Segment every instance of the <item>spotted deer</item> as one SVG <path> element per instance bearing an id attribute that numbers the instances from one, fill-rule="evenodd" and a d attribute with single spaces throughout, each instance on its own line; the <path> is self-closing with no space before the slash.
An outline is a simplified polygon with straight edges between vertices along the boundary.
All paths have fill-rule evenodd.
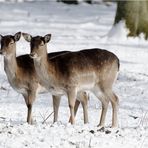
<path id="1" fill-rule="evenodd" d="M 0 53 L 4 56 L 4 69 L 6 73 L 9 82 L 13 89 L 17 91 L 18 93 L 22 94 L 25 100 L 26 105 L 28 109 L 27 118 L 27 122 L 32 125 L 32 109 L 33 103 L 35 100 L 37 93 L 45 92 L 43 88 L 44 88 L 39 81 L 36 73 L 33 61 L 29 54 L 27 54 L 16 57 L 16 42 L 19 41 L 19 40 L 21 36 L 21 32 L 19 32 L 14 35 L 8 35 L 4 36 L 0 35 L 1 47 Z M 87 106 L 87 100 L 88 100 L 87 96 L 85 92 L 83 92 L 78 96 L 78 100 L 76 100 L 75 113 L 76 114 L 78 107 L 80 103 L 79 100 L 81 101 L 84 111 L 84 123 L 88 123 Z M 54 122 L 56 122 L 58 117 L 58 112 L 60 101 L 60 96 L 54 96 L 53 94 L 53 100 L 54 118 Z M 57 52 L 48 54 L 49 59 L 50 58 L 55 57 L 61 54 L 68 52 L 69 51 L 65 51 L 61 52 Z"/>
<path id="2" fill-rule="evenodd" d="M 42 85 L 46 87 L 52 94 L 56 96 L 63 95 L 67 95 L 70 110 L 71 120 L 71 124 L 75 123 L 74 107 L 77 94 L 83 91 L 88 90 L 94 93 L 97 98 L 101 101 L 102 107 L 101 117 L 98 126 L 104 127 L 106 114 L 108 107 L 110 101 L 112 105 L 112 127 L 117 127 L 118 125 L 117 117 L 118 107 L 118 98 L 112 89 L 114 83 L 117 77 L 119 70 L 119 60 L 116 55 L 106 50 L 98 49 L 99 48 L 80 50 L 81 51 L 72 52 L 50 59 L 48 58 L 47 49 L 47 44 L 51 38 L 51 33 L 44 36 L 37 36 L 33 37 L 29 34 L 23 32 L 23 35 L 26 41 L 30 42 L 30 46 L 31 50 L 30 55 L 33 59 L 36 71 Z"/>

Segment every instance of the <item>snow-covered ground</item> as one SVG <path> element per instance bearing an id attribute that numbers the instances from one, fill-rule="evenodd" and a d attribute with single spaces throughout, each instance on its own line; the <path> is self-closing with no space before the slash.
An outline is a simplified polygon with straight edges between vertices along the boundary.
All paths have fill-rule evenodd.
<path id="1" fill-rule="evenodd" d="M 114 86 L 114 90 L 118 95 L 120 99 L 119 120 L 119 128 L 114 130 L 110 133 L 98 131 L 97 125 L 99 121 L 101 109 L 100 102 L 90 93 L 89 109 L 89 124 L 85 125 L 83 123 L 83 114 L 81 106 L 78 112 L 75 125 L 68 124 L 69 112 L 66 96 L 62 98 L 59 114 L 59 122 L 52 125 L 53 114 L 42 124 L 45 118 L 53 112 L 51 94 L 39 94 L 33 107 L 33 116 L 35 121 L 35 125 L 28 125 L 26 122 L 26 114 L 27 110 L 22 96 L 14 91 L 10 86 L 3 70 L 3 56 L 0 57 L 0 129 L 0 148 L 22 148 L 26 147 L 31 148 L 47 148 L 51 147 L 56 148 L 62 147 L 66 148 L 99 148 L 113 148 L 117 147 L 124 148 L 148 148 L 148 142 L 148 75 L 148 42 L 143 40 L 143 37 L 134 39 L 125 37 L 126 29 L 124 29 L 124 22 L 122 22 L 111 30 L 114 19 L 116 8 L 115 4 L 110 3 L 110 7 L 104 4 L 96 5 L 90 5 L 83 3 L 77 6 L 71 6 L 50 1 L 48 2 L 42 2 L 8 3 L 0 3 L 0 35 L 13 34 L 19 31 L 27 32 L 33 35 L 44 35 L 48 33 L 52 34 L 51 42 L 48 44 L 49 52 L 67 50 L 73 51 L 82 49 L 95 47 L 104 48 L 113 52 L 119 57 L 121 64 L 119 76 L 117 81 Z M 29 53 L 29 44 L 22 38 L 17 44 L 17 55 Z M 107 113 L 106 126 L 108 131 L 111 124 L 111 105 Z"/>

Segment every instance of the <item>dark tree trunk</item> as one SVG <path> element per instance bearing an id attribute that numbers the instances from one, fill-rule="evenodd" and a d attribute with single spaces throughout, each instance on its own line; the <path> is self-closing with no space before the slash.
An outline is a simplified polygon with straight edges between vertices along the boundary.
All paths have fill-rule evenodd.
<path id="1" fill-rule="evenodd" d="M 92 0 L 84 0 L 86 3 L 91 4 L 92 4 Z"/>
<path id="2" fill-rule="evenodd" d="M 138 36 L 142 33 L 144 34 L 146 39 L 148 38 L 148 2 L 147 0 L 143 1 L 139 0 L 133 1 L 121 1 L 121 0 L 117 2 L 117 8 L 115 20 L 114 24 L 116 24 L 122 20 L 125 20 L 126 26 L 128 28 L 130 32 L 129 32 L 128 36 L 134 36 L 134 37 Z"/>
<path id="3" fill-rule="evenodd" d="M 68 4 L 78 4 L 78 1 L 76 0 L 57 0 L 57 2 L 62 2 Z"/>

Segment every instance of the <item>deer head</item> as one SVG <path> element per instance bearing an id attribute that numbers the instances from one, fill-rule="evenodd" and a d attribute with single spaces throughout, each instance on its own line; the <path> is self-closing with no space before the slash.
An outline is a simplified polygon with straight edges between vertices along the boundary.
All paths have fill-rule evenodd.
<path id="1" fill-rule="evenodd" d="M 13 37 L 13 35 L 8 35 L 4 36 L 0 35 L 0 39 L 1 45 L 0 53 L 5 56 L 8 56 L 15 53 L 16 51 L 15 52 L 16 48 L 16 43 L 20 38 L 21 36 L 21 32 L 16 33 Z"/>
<path id="2" fill-rule="evenodd" d="M 47 44 L 50 40 L 51 38 L 51 34 L 48 34 L 43 37 L 41 36 L 37 36 L 33 37 L 29 34 L 25 33 L 22 33 L 23 36 L 26 41 L 30 42 L 31 49 L 31 53 L 30 54 L 31 58 L 42 58 L 40 57 L 44 54 L 42 53 L 47 53 Z"/>

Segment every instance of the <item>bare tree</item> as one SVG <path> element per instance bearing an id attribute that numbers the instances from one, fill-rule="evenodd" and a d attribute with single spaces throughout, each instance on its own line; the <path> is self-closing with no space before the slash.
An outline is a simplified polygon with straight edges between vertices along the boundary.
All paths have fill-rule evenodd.
<path id="1" fill-rule="evenodd" d="M 129 36 L 139 36 L 142 32 L 145 36 L 145 40 L 146 39 L 148 38 L 148 2 L 147 0 L 143 1 L 139 0 L 133 1 L 125 1 L 119 0 L 117 3 L 117 9 L 116 13 L 115 20 L 114 24 L 116 24 L 122 20 L 125 20 L 126 26 L 129 30 L 130 31 L 128 35 Z"/>

